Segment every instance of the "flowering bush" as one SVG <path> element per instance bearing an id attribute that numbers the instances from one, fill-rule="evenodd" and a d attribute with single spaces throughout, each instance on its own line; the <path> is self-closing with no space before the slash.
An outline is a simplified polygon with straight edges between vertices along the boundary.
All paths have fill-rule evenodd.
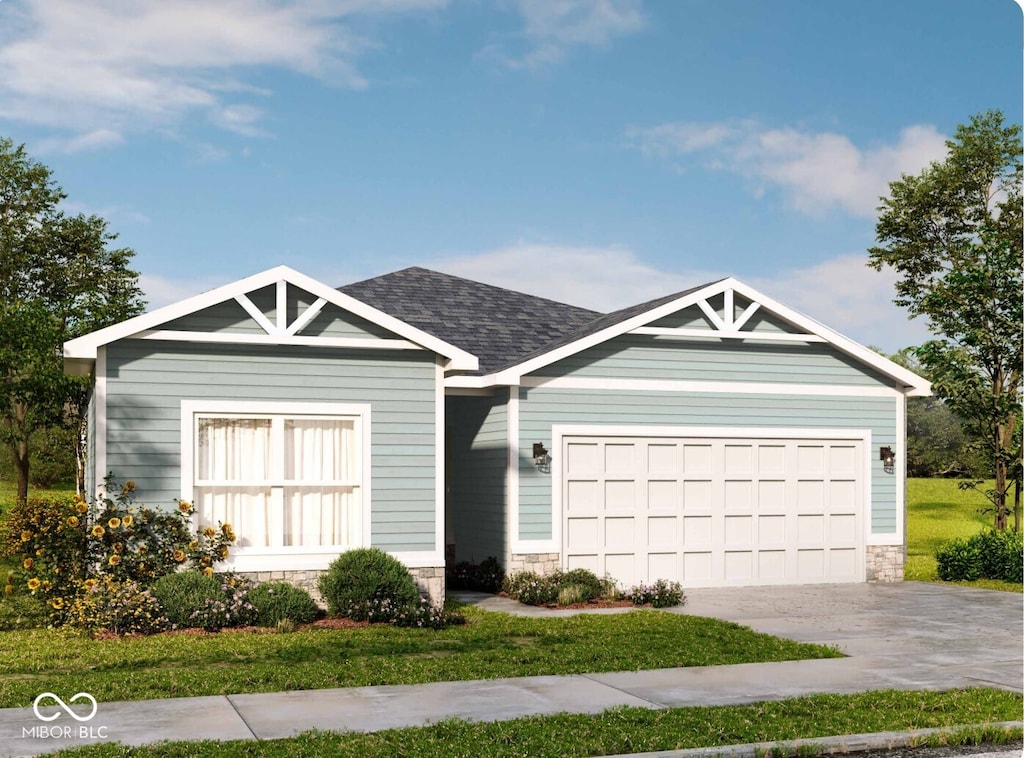
<path id="1" fill-rule="evenodd" d="M 256 619 L 256 610 L 245 597 L 251 585 L 247 580 L 228 574 L 211 576 L 198 572 L 187 571 L 167 575 L 159 579 L 153 586 L 153 593 L 163 609 L 171 629 L 198 627 L 211 631 L 226 627 L 252 624 Z"/>
<path id="2" fill-rule="evenodd" d="M 68 610 L 67 623 L 89 634 L 107 632 L 120 635 L 129 634 L 147 635 L 164 630 L 167 626 L 167 619 L 162 615 L 159 603 L 150 591 L 142 588 L 134 581 L 118 582 L 108 576 L 101 580 L 89 579 L 82 583 L 79 593 Z"/>
<path id="3" fill-rule="evenodd" d="M 636 605 L 645 605 L 649 604 L 655 608 L 671 607 L 685 604 L 685 597 L 681 583 L 659 579 L 650 585 L 640 584 L 632 587 L 625 592 L 624 596 Z"/>
<path id="4" fill-rule="evenodd" d="M 388 598 L 369 600 L 362 604 L 358 610 L 360 617 L 372 623 L 388 623 L 396 626 L 420 628 L 443 629 L 451 625 L 465 624 L 465 618 L 460 614 L 435 606 L 429 599 L 421 597 L 415 602 L 398 602 Z"/>
<path id="5" fill-rule="evenodd" d="M 15 568 L 4 588 L 5 595 L 21 592 L 33 595 L 47 606 L 52 624 L 60 625 L 71 621 L 70 613 L 87 580 L 146 587 L 162 576 L 189 566 L 212 576 L 214 564 L 227 558 L 235 535 L 229 523 L 203 527 L 192 533 L 193 505 L 179 500 L 173 512 L 134 505 L 135 484 L 129 480 L 122 486 L 109 476 L 101 495 L 92 506 L 81 497 L 32 499 L 14 506 L 0 528 L 0 555 L 16 558 Z"/>
<path id="6" fill-rule="evenodd" d="M 507 576 L 503 585 L 503 592 L 525 604 L 537 605 L 570 604 L 589 601 L 602 597 L 615 598 L 615 582 L 609 578 L 600 579 L 591 571 L 584 569 L 574 569 L 566 572 L 557 571 L 541 576 L 532 572 L 519 572 Z"/>

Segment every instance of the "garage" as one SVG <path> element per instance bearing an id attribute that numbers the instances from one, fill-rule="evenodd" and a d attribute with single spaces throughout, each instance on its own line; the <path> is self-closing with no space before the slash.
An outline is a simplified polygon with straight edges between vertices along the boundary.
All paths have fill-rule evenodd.
<path id="1" fill-rule="evenodd" d="M 868 432 L 856 430 L 710 429 L 686 430 L 597 429 L 560 436 L 556 490 L 561 500 L 563 563 L 567 568 L 585 568 L 614 577 L 622 587 L 663 578 L 681 582 L 686 587 L 697 587 L 856 582 L 865 580 L 865 515 L 869 510 Z"/>

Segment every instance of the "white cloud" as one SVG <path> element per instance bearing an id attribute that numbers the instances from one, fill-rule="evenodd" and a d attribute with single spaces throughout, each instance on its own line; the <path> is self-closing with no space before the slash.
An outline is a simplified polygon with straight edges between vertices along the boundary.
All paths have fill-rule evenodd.
<path id="1" fill-rule="evenodd" d="M 892 304 L 894 278 L 891 272 L 876 272 L 866 266 L 866 255 L 854 254 L 840 256 L 806 268 L 782 270 L 770 276 L 747 276 L 743 272 L 709 271 L 696 268 L 667 271 L 645 263 L 629 249 L 523 243 L 480 254 L 447 257 L 422 265 L 452 274 L 604 312 L 612 311 L 719 279 L 730 274 L 784 304 L 861 343 L 876 345 L 890 352 L 928 339 L 924 322 L 908 320 L 905 312 Z"/>
<path id="2" fill-rule="evenodd" d="M 67 144 L 81 149 L 111 144 L 112 139 L 88 139 L 90 135 L 123 133 L 148 128 L 172 129 L 184 116 L 203 111 L 219 126 L 244 134 L 258 134 L 261 109 L 237 98 L 265 97 L 267 93 L 238 79 L 245 70 L 271 66 L 318 78 L 339 86 L 362 89 L 368 83 L 355 67 L 357 56 L 370 44 L 353 31 L 349 22 L 361 16 L 376 16 L 439 7 L 448 0 L 370 0 L 287 2 L 278 0 L 48 0 L 24 0 L 18 3 L 0 3 L 0 117 L 73 133 Z"/>
<path id="3" fill-rule="evenodd" d="M 614 38 L 637 32 L 646 25 L 639 0 L 518 0 L 514 5 L 524 21 L 522 36 L 528 49 L 518 55 L 506 52 L 506 45 L 490 45 L 481 52 L 482 56 L 494 59 L 511 68 L 522 69 L 536 69 L 561 62 L 570 48 L 582 46 L 589 47 L 608 45 Z"/>
<path id="4" fill-rule="evenodd" d="M 858 147 L 845 135 L 828 132 L 811 132 L 794 129 L 772 129 L 752 120 L 734 120 L 714 123 L 672 122 L 648 128 L 633 128 L 626 131 L 629 143 L 647 155 L 672 161 L 675 169 L 684 169 L 694 158 L 711 170 L 723 170 L 738 174 L 751 182 L 752 190 L 758 197 L 771 187 L 781 190 L 792 207 L 805 214 L 816 215 L 838 208 L 851 215 L 869 218 L 874 217 L 880 197 L 888 194 L 888 183 L 899 178 L 901 173 L 915 173 L 946 154 L 945 138 L 932 125 L 915 125 L 903 129 L 895 143 Z"/>
<path id="5" fill-rule="evenodd" d="M 70 137 L 56 137 L 43 139 L 34 144 L 34 152 L 39 154 L 62 153 L 70 154 L 85 150 L 96 149 L 111 146 L 123 142 L 124 138 L 119 132 L 109 129 L 101 128 L 85 133 Z"/>
<path id="6" fill-rule="evenodd" d="M 162 307 L 185 299 L 233 281 L 234 277 L 214 277 L 174 278 L 153 274 L 141 273 L 139 279 L 139 287 L 144 293 L 147 304 L 146 311 L 150 312 Z M 246 275 L 256 272 L 245 272 Z"/>

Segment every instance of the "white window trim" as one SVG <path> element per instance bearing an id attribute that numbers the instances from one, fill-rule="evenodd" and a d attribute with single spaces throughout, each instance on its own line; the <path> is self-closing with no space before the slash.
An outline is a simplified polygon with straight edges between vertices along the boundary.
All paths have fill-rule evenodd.
<path id="1" fill-rule="evenodd" d="M 359 418 L 361 451 L 361 544 L 351 547 L 369 547 L 371 543 L 372 480 L 371 473 L 371 406 L 367 404 L 345 404 L 261 401 L 232 401 L 184 399 L 181 403 L 181 499 L 194 502 L 195 445 L 195 419 L 197 414 L 239 418 L 275 416 L 302 417 L 329 417 L 346 416 Z M 238 571 L 301 570 L 326 569 L 329 563 L 340 554 L 342 548 L 332 549 L 328 546 L 311 547 L 247 548 L 232 548 L 232 556 L 226 564 L 226 569 Z"/>

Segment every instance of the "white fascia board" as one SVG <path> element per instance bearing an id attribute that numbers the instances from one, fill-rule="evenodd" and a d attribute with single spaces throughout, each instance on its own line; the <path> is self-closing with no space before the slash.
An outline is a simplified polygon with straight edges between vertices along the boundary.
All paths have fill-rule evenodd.
<path id="1" fill-rule="evenodd" d="M 478 369 L 478 361 L 475 356 L 299 272 L 285 266 L 279 266 L 245 278 L 69 341 L 64 344 L 64 355 L 69 358 L 95 359 L 97 347 L 152 329 L 160 325 L 283 280 L 428 349 L 449 359 L 451 370 L 474 371 Z"/>
<path id="2" fill-rule="evenodd" d="M 798 327 L 824 338 L 826 342 L 852 357 L 901 383 L 906 388 L 903 393 L 909 396 L 927 396 L 932 394 L 930 382 L 879 354 L 822 324 L 814 319 L 791 309 L 735 279 L 730 278 L 726 280 L 728 286 L 748 299 L 760 302 L 762 307 Z"/>
<path id="3" fill-rule="evenodd" d="M 894 379 L 905 387 L 900 391 L 909 396 L 926 396 L 931 394 L 931 384 L 912 372 L 812 319 L 777 302 L 734 278 L 729 277 L 645 312 L 523 363 L 493 374 L 479 378 L 481 384 L 451 386 L 485 386 L 519 384 L 523 376 L 565 358 L 646 325 L 729 290 L 737 292 L 746 298 L 760 304 L 760 308 L 774 314 L 809 334 L 818 336 L 841 351 Z M 715 331 L 709 330 L 708 337 L 715 337 Z M 756 339 L 756 334 L 751 332 L 751 338 Z"/>

